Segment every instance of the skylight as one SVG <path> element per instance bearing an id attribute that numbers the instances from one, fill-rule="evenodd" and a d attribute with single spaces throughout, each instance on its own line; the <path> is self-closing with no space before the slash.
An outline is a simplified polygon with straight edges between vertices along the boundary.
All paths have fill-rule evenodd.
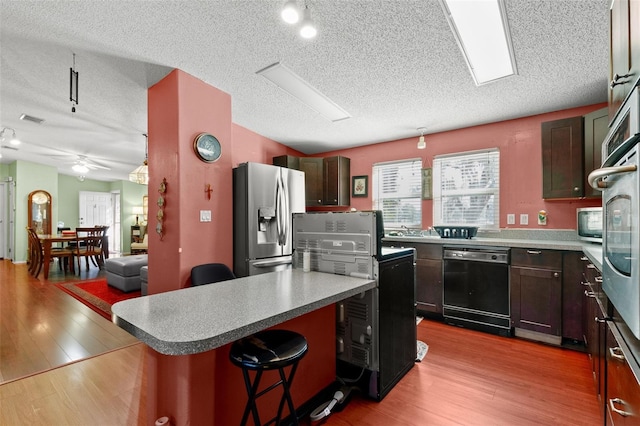
<path id="1" fill-rule="evenodd" d="M 482 85 L 509 76 L 517 74 L 504 0 L 440 0 L 447 19 L 466 61 L 476 85 Z"/>

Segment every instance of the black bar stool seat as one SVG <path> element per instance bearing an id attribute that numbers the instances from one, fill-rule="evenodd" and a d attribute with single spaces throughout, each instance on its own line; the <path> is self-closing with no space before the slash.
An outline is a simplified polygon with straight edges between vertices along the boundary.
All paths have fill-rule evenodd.
<path id="1" fill-rule="evenodd" d="M 256 402 L 257 398 L 281 385 L 283 389 L 283 394 L 279 406 L 277 416 L 264 425 L 276 422 L 276 426 L 280 424 L 283 408 L 286 400 L 293 423 L 298 424 L 295 408 L 290 393 L 290 387 L 297 368 L 298 363 L 307 352 L 308 348 L 306 339 L 301 334 L 287 330 L 273 329 L 258 332 L 237 341 L 232 344 L 230 352 L 230 359 L 232 363 L 242 369 L 248 395 L 248 399 L 241 423 L 242 426 L 246 425 L 250 411 L 251 412 L 256 426 L 261 426 Z M 258 393 L 259 384 L 263 372 L 269 370 L 279 370 L 280 380 Z M 249 374 L 251 370 L 256 371 L 255 379 L 252 384 Z M 290 376 L 286 377 L 284 369 L 291 365 Z"/>

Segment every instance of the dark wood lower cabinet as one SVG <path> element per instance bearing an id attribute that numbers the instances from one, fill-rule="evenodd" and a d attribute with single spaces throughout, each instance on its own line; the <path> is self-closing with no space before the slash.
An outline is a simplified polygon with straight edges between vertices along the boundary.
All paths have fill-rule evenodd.
<path id="1" fill-rule="evenodd" d="M 420 312 L 429 312 L 438 314 L 442 314 L 443 287 L 442 286 L 442 260 L 418 258 L 416 261 L 416 270 L 417 274 L 416 283 L 416 296 L 417 310 Z"/>
<path id="2" fill-rule="evenodd" d="M 640 378 L 636 375 L 640 369 L 630 350 L 614 322 L 607 320 L 606 331 L 606 369 L 607 373 L 606 388 L 606 424 L 618 426 L 640 426 Z"/>
<path id="3" fill-rule="evenodd" d="M 532 268 L 511 267 L 511 314 L 514 327 L 522 329 L 555 336 L 561 336 L 562 326 L 561 306 L 562 294 L 562 271 Z"/>

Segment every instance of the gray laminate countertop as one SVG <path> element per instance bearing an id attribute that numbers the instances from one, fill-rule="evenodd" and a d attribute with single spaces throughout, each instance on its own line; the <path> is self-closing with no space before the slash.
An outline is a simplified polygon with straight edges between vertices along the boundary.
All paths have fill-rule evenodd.
<path id="1" fill-rule="evenodd" d="M 224 345 L 251 334 L 376 287 L 375 280 L 356 278 L 318 272 L 304 272 L 300 269 L 290 269 L 285 271 L 274 272 L 216 283 L 145 296 L 116 303 L 112 307 L 112 321 L 160 353 L 168 355 L 184 355 L 204 352 Z"/>
<path id="2" fill-rule="evenodd" d="M 603 252 L 602 245 L 598 244 L 583 244 L 583 251 L 589 259 L 592 264 L 601 272 L 602 270 L 603 256 Z"/>
<path id="3" fill-rule="evenodd" d="M 469 239 L 443 238 L 435 236 L 415 236 L 417 237 L 405 236 L 400 237 L 394 236 L 384 237 L 383 242 L 392 245 L 405 243 L 419 243 L 449 245 L 484 246 L 491 246 L 521 248 L 529 248 L 576 251 L 581 251 L 584 244 L 582 241 L 552 240 L 516 239 L 477 237 Z"/>

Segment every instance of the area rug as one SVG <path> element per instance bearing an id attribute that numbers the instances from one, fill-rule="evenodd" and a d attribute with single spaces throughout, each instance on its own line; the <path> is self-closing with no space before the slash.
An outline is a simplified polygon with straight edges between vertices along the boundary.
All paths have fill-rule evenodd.
<path id="1" fill-rule="evenodd" d="M 428 346 L 427 344 L 423 342 L 418 340 L 417 343 L 417 353 L 416 362 L 421 362 L 424 357 L 426 356 L 428 350 Z"/>
<path id="2" fill-rule="evenodd" d="M 107 319 L 111 320 L 111 305 L 117 302 L 142 296 L 140 290 L 126 293 L 108 285 L 106 279 L 103 278 L 94 280 L 69 282 L 56 284 L 58 288 L 72 296 L 87 306 Z"/>

